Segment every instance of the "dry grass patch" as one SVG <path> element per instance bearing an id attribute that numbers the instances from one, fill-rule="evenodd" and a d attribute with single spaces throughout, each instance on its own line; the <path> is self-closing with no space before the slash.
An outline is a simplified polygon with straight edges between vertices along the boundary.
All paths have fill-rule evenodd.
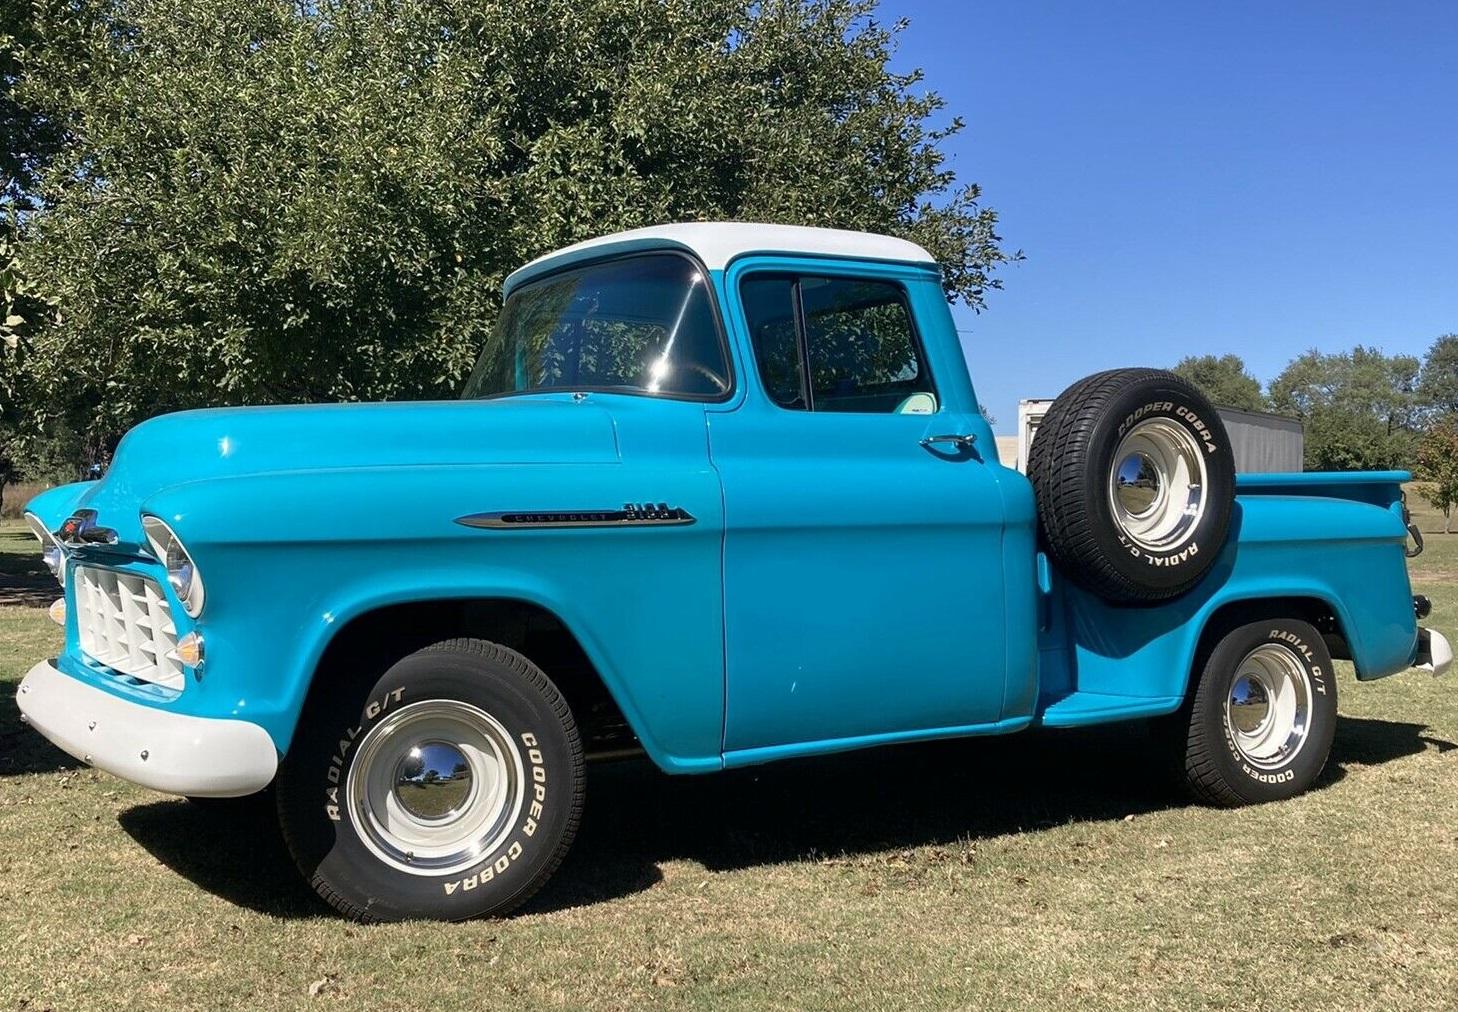
<path id="1" fill-rule="evenodd" d="M 3 485 L 3 495 L 0 495 L 0 517 L 7 518 L 20 518 L 25 503 L 38 494 L 51 486 L 45 483 L 31 482 Z"/>

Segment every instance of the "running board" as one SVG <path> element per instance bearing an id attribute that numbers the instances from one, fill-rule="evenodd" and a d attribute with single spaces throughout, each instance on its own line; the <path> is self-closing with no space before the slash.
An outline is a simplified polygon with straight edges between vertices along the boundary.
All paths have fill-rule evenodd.
<path id="1" fill-rule="evenodd" d="M 1049 727 L 1075 727 L 1121 720 L 1152 717 L 1171 713 L 1181 705 L 1183 697 L 1142 697 L 1086 692 L 1074 692 L 1055 701 L 1043 708 L 1037 723 Z"/>

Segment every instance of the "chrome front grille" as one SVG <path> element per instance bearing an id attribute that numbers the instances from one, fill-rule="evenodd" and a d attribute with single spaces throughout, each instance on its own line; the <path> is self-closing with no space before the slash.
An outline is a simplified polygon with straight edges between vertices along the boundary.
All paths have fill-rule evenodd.
<path id="1" fill-rule="evenodd" d="M 93 661 L 138 680 L 181 690 L 185 684 L 183 667 L 177 656 L 177 632 L 166 597 L 153 579 L 122 571 L 84 566 L 74 569 L 75 608 L 81 649 Z"/>

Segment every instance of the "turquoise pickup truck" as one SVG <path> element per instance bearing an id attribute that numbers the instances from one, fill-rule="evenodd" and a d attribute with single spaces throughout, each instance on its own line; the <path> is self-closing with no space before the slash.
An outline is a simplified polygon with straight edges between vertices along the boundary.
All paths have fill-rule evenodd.
<path id="1" fill-rule="evenodd" d="M 501 316 L 458 401 L 217 409 L 156 417 L 128 433 L 103 479 L 51 489 L 29 503 L 27 517 L 64 592 L 50 612 L 66 631 L 62 654 L 34 665 L 18 689 L 18 705 L 33 728 L 82 761 L 155 790 L 276 815 L 297 864 L 322 897 L 348 917 L 460 919 L 507 912 L 530 896 L 557 868 L 580 822 L 586 759 L 639 752 L 667 772 L 689 774 L 890 743 L 1155 718 L 1166 728 L 1195 795 L 1218 806 L 1287 799 L 1313 784 L 1330 752 L 1338 699 L 1331 658 L 1350 658 L 1361 681 L 1423 666 L 1441 674 L 1453 659 L 1445 638 L 1418 625 L 1429 605 L 1410 591 L 1403 473 L 1238 475 L 1218 414 L 1195 389 L 1167 371 L 1119 368 L 1076 382 L 1050 408 L 1032 445 L 1027 476 L 998 463 L 931 256 L 899 238 L 820 229 L 705 222 L 613 234 L 541 257 L 508 276 Z"/>

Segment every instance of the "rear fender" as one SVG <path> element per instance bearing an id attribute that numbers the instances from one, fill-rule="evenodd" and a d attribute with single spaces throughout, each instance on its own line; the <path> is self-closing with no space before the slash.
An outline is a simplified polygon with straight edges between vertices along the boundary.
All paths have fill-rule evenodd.
<path id="1" fill-rule="evenodd" d="M 1406 531 L 1398 514 L 1380 505 L 1355 501 L 1266 496 L 1249 501 L 1237 500 L 1229 541 L 1206 579 L 1188 595 L 1151 607 L 1113 606 L 1062 580 L 1044 655 L 1043 698 L 1073 691 L 1168 699 L 1185 697 L 1204 637 L 1235 609 L 1254 609 L 1250 614 L 1268 613 L 1281 602 L 1316 602 L 1333 615 L 1361 680 L 1375 679 L 1407 669 L 1417 652 L 1417 629 L 1404 553 Z"/>

